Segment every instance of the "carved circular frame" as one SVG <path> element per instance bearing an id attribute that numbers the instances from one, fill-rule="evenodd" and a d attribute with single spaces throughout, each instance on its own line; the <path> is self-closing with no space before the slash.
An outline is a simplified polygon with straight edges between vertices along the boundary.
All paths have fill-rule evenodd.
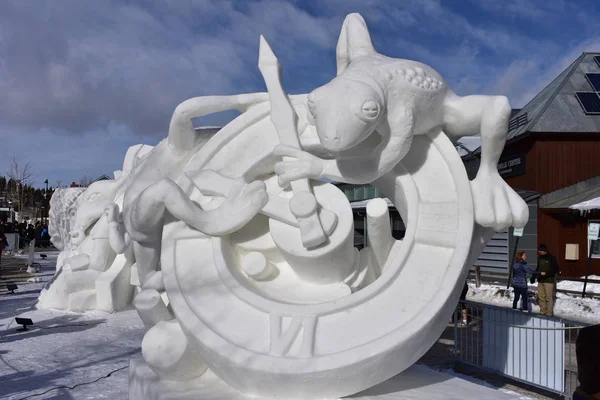
<path id="1" fill-rule="evenodd" d="M 319 304 L 292 304 L 279 302 L 252 290 L 243 274 L 233 266 L 227 238 L 212 238 L 190 228 L 185 223 L 173 221 L 166 223 L 163 234 L 162 267 L 166 289 L 172 309 L 188 339 L 212 371 L 229 385 L 247 394 L 270 397 L 297 398 L 336 398 L 356 393 L 384 381 L 408 368 L 426 352 L 443 331 L 464 283 L 465 266 L 472 240 L 474 223 L 473 206 L 469 182 L 461 160 L 448 138 L 440 132 L 415 138 L 410 152 L 394 171 L 374 183 L 392 198 L 408 225 L 404 239 L 393 246 L 381 277 L 364 289 L 340 299 Z"/>

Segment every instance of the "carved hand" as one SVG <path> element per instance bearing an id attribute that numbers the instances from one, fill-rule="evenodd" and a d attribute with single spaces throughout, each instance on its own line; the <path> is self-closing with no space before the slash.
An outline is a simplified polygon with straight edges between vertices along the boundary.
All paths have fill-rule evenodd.
<path id="1" fill-rule="evenodd" d="M 322 177 L 326 160 L 323 160 L 307 152 L 285 145 L 278 145 L 274 150 L 274 155 L 285 156 L 295 158 L 295 160 L 286 160 L 275 163 L 275 172 L 278 176 L 278 182 L 281 187 L 287 187 L 291 181 L 305 178 L 316 179 Z"/>
<path id="2" fill-rule="evenodd" d="M 268 196 L 266 191 L 266 187 L 263 181 L 254 181 L 250 183 L 246 183 L 243 179 L 236 179 L 231 189 L 228 194 L 224 204 L 233 208 L 228 211 L 238 211 L 241 209 L 250 208 L 251 210 L 250 214 L 256 214 L 268 201 Z"/>
<path id="3" fill-rule="evenodd" d="M 118 205 L 115 203 L 111 203 L 104 208 L 104 212 L 107 217 L 109 223 L 119 223 L 120 221 L 120 213 Z"/>
<path id="4" fill-rule="evenodd" d="M 501 178 L 497 172 L 487 173 L 480 171 L 477 176 L 471 183 L 471 187 L 473 198 L 475 215 L 475 219 L 477 223 L 485 227 L 489 227 L 494 228 L 497 232 L 503 230 L 512 225 L 516 228 L 524 227 L 527 222 L 529 215 L 529 210 L 527 205 L 523 199 Z"/>
<path id="5" fill-rule="evenodd" d="M 225 201 L 217 210 L 217 216 L 204 222 L 202 228 L 204 232 L 211 235 L 220 236 L 234 232 L 240 229 L 250 221 L 268 202 L 268 195 L 266 191 L 266 187 L 263 181 L 254 181 L 250 183 L 246 183 L 243 179 L 237 179 L 233 184 L 227 195 Z"/>

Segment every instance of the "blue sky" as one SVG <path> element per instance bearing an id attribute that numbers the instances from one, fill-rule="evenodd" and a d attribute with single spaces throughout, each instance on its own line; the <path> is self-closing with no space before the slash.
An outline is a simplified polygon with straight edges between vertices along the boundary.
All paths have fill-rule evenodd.
<path id="1" fill-rule="evenodd" d="M 193 96 L 264 91 L 264 85 L 257 67 L 259 35 L 264 33 L 282 63 L 285 89 L 290 93 L 304 93 L 332 79 L 335 73 L 335 46 L 344 15 L 359 11 L 368 23 L 376 49 L 386 55 L 423 61 L 439 71 L 457 94 L 506 94 L 515 108 L 521 107 L 584 51 L 600 51 L 599 11 L 595 0 L 364 0 L 116 1 L 15 1 L 3 0 L 0 16 L 0 174 L 6 171 L 14 154 L 23 162 L 30 161 L 39 187 L 46 178 L 54 186 L 80 180 L 84 175 L 95 177 L 119 169 L 128 146 L 139 143 L 155 144 L 166 135 L 171 113 L 178 103 Z M 231 112 L 202 119 L 201 125 L 225 124 L 232 116 Z"/>

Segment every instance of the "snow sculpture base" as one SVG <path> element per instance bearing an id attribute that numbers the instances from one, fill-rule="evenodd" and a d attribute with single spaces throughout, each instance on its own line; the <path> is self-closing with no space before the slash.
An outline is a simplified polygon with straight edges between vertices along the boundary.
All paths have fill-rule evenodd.
<path id="1" fill-rule="evenodd" d="M 354 399 L 384 399 L 388 400 L 433 399 L 460 400 L 467 398 L 471 399 L 505 400 L 517 398 L 489 388 L 422 366 L 414 365 L 399 375 L 360 393 L 350 396 Z M 200 400 L 207 399 L 216 400 L 225 399 L 230 400 L 261 399 L 256 397 L 249 397 L 231 388 L 210 371 L 198 379 L 185 382 L 171 382 L 161 381 L 158 377 L 144 362 L 141 358 L 130 359 L 130 375 L 129 398 L 134 399 L 159 400 Z"/>

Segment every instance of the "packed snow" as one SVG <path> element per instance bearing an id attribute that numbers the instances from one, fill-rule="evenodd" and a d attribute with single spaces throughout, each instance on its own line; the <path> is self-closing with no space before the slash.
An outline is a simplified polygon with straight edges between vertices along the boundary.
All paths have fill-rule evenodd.
<path id="1" fill-rule="evenodd" d="M 54 275 L 57 253 L 45 253 L 49 256 L 46 261 L 38 259 L 37 254 L 35 261 L 41 263 L 41 273 L 35 275 L 41 282 L 20 284 L 14 295 L 4 291 L 0 293 L 0 398 L 9 400 L 34 399 L 126 399 L 128 386 L 128 360 L 133 355 L 139 354 L 144 327 L 134 309 L 118 313 L 91 312 L 83 314 L 70 312 L 32 309 L 43 286 Z M 15 315 L 32 319 L 34 323 L 27 331 L 19 331 L 14 319 Z"/>
<path id="2" fill-rule="evenodd" d="M 592 298 L 586 297 L 582 299 L 581 294 L 584 282 L 560 281 L 557 285 L 558 289 L 575 291 L 580 294 L 574 294 L 556 293 L 556 300 L 554 306 L 554 316 L 568 320 L 582 322 L 588 324 L 596 324 L 600 323 L 600 300 L 598 297 Z M 514 295 L 512 287 L 507 289 L 505 284 L 497 282 L 489 284 L 482 284 L 478 289 L 474 283 L 469 283 L 469 289 L 466 300 L 504 307 L 511 308 L 513 303 Z M 531 308 L 534 313 L 539 313 L 539 306 L 537 300 L 537 283 L 529 285 L 529 297 Z M 600 293 L 600 284 L 587 283 L 586 293 Z M 596 280 L 600 280 L 600 276 L 591 275 L 589 279 Z"/>
<path id="3" fill-rule="evenodd" d="M 140 349 L 144 328 L 135 310 L 131 309 L 116 313 L 106 313 L 97 311 L 84 313 L 33 309 L 39 292 L 54 274 L 57 253 L 48 253 L 48 260 L 39 260 L 37 253 L 35 261 L 41 263 L 41 272 L 35 275 L 39 282 L 19 284 L 19 288 L 13 295 L 3 290 L 0 295 L 0 398 L 9 400 L 40 399 L 126 399 L 128 395 L 128 367 L 130 358 L 141 356 Z M 520 398 L 514 393 L 508 393 L 503 389 L 493 389 L 479 381 L 453 373 L 439 375 L 439 383 L 417 387 L 405 393 L 407 398 L 440 398 L 430 390 L 447 391 L 461 387 L 455 398 L 464 398 L 465 392 L 477 393 L 479 398 Z M 35 324 L 27 331 L 18 331 L 14 316 L 31 318 Z M 418 376 L 421 381 L 435 372 L 427 367 L 419 365 L 406 372 Z M 363 393 L 365 400 L 372 393 Z M 475 289 L 471 288 L 470 293 L 475 295 Z M 444 382 L 452 383 L 449 385 L 440 385 Z M 485 291 L 479 290 L 481 296 Z"/>

